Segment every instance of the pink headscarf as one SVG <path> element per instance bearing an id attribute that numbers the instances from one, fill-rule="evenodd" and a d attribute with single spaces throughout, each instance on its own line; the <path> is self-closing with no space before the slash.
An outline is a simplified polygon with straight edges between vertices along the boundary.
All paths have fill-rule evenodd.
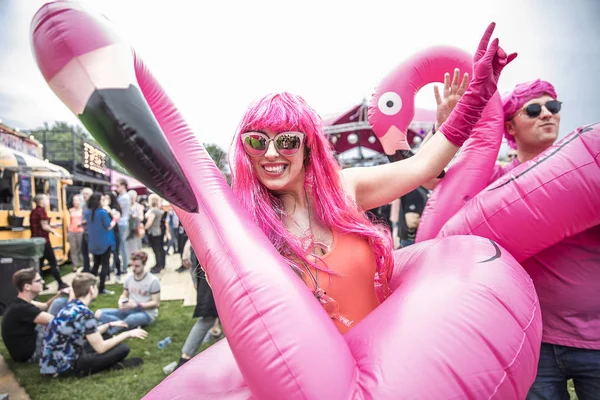
<path id="1" fill-rule="evenodd" d="M 556 100 L 557 96 L 554 86 L 549 82 L 538 79 L 536 80 L 518 84 L 512 91 L 504 93 L 502 97 L 504 116 L 504 122 L 508 121 L 523 105 L 532 99 L 539 97 L 545 94 L 549 95 Z M 514 137 L 505 130 L 504 135 L 510 148 L 516 149 L 517 147 Z"/>

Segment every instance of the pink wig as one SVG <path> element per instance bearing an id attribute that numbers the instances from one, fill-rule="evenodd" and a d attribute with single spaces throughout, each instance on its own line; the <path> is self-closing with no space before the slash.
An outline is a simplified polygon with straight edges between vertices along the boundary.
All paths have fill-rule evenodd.
<path id="1" fill-rule="evenodd" d="M 342 189 L 338 174 L 340 167 L 334 157 L 329 143 L 323 134 L 322 121 L 315 111 L 300 97 L 289 93 L 284 92 L 268 95 L 249 106 L 234 137 L 230 154 L 230 165 L 232 173 L 232 188 L 244 208 L 253 218 L 287 262 L 299 274 L 304 274 L 297 262 L 303 262 L 327 273 L 336 273 L 312 262 L 305 257 L 301 240 L 288 232 L 282 222 L 282 217 L 284 213 L 282 201 L 261 184 L 254 173 L 250 158 L 244 150 L 240 135 L 246 131 L 271 129 L 275 132 L 294 131 L 303 132 L 306 136 L 305 146 L 306 150 L 304 189 L 315 199 L 315 217 L 323 224 L 338 232 L 356 234 L 368 240 L 376 255 L 378 276 L 385 280 L 391 269 L 392 261 L 392 236 L 380 225 L 373 224 L 355 202 L 346 195 Z"/>
<path id="2" fill-rule="evenodd" d="M 524 104 L 533 99 L 542 96 L 546 94 L 556 99 L 557 95 L 555 89 L 551 83 L 538 79 L 538 80 L 526 82 L 516 85 L 514 89 L 510 92 L 506 92 L 502 97 L 504 114 L 504 122 L 509 121 L 518 111 Z M 514 137 L 505 129 L 504 135 L 510 148 L 516 149 L 517 147 Z"/>

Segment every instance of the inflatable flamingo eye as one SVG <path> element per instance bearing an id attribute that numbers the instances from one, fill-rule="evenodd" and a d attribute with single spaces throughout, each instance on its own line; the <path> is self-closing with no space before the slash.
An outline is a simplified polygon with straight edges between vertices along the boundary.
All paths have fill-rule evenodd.
<path id="1" fill-rule="evenodd" d="M 379 97 L 378 103 L 378 107 L 381 112 L 386 115 L 395 115 L 401 110 L 402 106 L 402 99 L 397 93 L 393 92 L 386 92 Z"/>

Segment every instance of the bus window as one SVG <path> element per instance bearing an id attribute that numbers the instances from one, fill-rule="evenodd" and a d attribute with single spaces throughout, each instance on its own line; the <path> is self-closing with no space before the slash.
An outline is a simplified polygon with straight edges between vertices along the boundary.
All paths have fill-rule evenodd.
<path id="1" fill-rule="evenodd" d="M 46 191 L 46 179 L 42 178 L 36 178 L 38 177 L 34 178 L 35 184 L 35 193 L 36 195 L 41 194 L 47 194 Z"/>
<path id="2" fill-rule="evenodd" d="M 13 201 L 13 181 L 14 173 L 7 171 L 2 171 L 0 174 L 0 210 L 14 210 Z"/>
<path id="3" fill-rule="evenodd" d="M 20 210 L 32 210 L 32 193 L 31 180 L 30 176 L 19 174 L 19 200 Z"/>
<path id="4" fill-rule="evenodd" d="M 49 194 L 50 211 L 58 211 L 59 209 L 59 201 L 58 184 L 57 180 L 53 179 L 49 181 L 49 191 L 48 196 Z"/>

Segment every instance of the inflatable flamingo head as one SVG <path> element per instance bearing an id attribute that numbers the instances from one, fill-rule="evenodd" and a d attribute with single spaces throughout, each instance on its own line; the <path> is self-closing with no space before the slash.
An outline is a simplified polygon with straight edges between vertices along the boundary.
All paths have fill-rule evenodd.
<path id="1" fill-rule="evenodd" d="M 141 91 L 133 69 L 134 55 L 130 46 L 121 41 L 104 16 L 97 16 L 92 24 L 85 8 L 79 3 L 60 1 L 46 4 L 34 17 L 31 28 L 33 53 L 42 74 L 54 92 L 82 122 L 106 151 L 155 192 L 172 203 L 188 211 L 197 210 L 197 200 L 158 123 L 147 105 L 140 106 Z M 137 117 L 124 124 L 116 123 L 113 118 L 117 115 L 133 111 Z M 142 129 L 148 134 L 144 139 L 137 133 Z M 58 36 L 64 38 L 58 43 L 52 39 Z M 113 59 L 120 59 L 122 63 L 115 63 Z M 47 23 L 48 19 L 59 23 Z M 136 160 L 134 155 L 140 155 L 140 159 Z M 88 35 L 80 35 L 84 30 Z"/>
<path id="2" fill-rule="evenodd" d="M 415 110 L 415 96 L 422 87 L 432 82 L 442 82 L 445 72 L 452 72 L 455 68 L 459 68 L 461 72 L 472 72 L 472 56 L 463 50 L 450 47 L 433 47 L 417 53 L 403 62 L 387 76 L 383 79 L 374 92 L 369 105 L 368 118 L 374 132 L 380 141 L 386 154 L 392 156 L 398 151 L 410 149 L 407 139 L 407 129 L 414 116 Z"/>
<path id="3" fill-rule="evenodd" d="M 397 150 L 410 150 L 410 146 L 407 139 L 407 129 L 414 115 L 414 102 L 410 101 L 409 96 L 405 96 L 404 102 L 400 93 L 411 93 L 412 89 L 407 81 L 398 80 L 393 83 L 385 82 L 380 85 L 374 94 L 368 110 L 368 118 L 374 132 L 380 141 L 386 154 L 392 156 Z"/>
<path id="4" fill-rule="evenodd" d="M 547 94 L 556 99 L 557 95 L 554 86 L 549 82 L 538 79 L 537 80 L 521 83 L 515 86 L 513 90 L 505 93 L 502 97 L 504 116 L 504 120 L 507 121 L 511 119 L 524 104 L 533 99 Z M 504 134 L 508 144 L 513 149 L 517 149 L 517 145 L 514 136 L 512 135 L 505 129 Z"/>

